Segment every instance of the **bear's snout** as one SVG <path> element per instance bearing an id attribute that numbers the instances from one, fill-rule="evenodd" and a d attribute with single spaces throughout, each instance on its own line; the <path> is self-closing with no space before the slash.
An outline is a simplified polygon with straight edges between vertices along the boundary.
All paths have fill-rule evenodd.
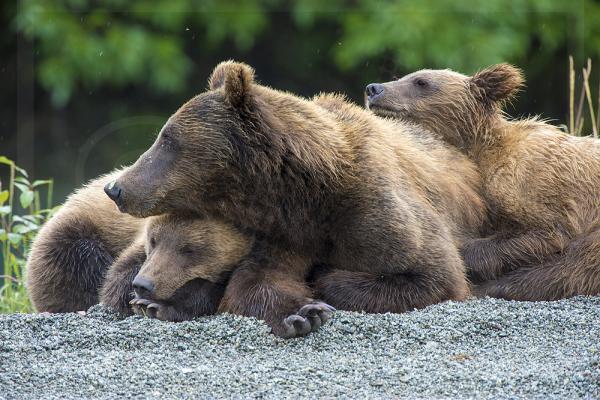
<path id="1" fill-rule="evenodd" d="M 371 100 L 381 95 L 384 91 L 384 87 L 382 84 L 376 83 L 372 83 L 367 85 L 365 91 L 370 101 Z"/>
<path id="2" fill-rule="evenodd" d="M 119 186 L 116 181 L 112 181 L 105 185 L 104 190 L 108 197 L 116 203 L 119 204 L 121 197 L 122 190 Z"/>
<path id="3" fill-rule="evenodd" d="M 148 279 L 138 275 L 133 279 L 132 285 L 137 295 L 141 297 L 144 297 L 153 293 L 155 286 L 153 282 Z"/>

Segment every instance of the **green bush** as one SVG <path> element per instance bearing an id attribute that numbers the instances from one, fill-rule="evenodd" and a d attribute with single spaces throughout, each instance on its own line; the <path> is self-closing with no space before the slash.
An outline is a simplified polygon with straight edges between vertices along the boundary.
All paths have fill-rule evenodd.
<path id="1" fill-rule="evenodd" d="M 1 248 L 0 261 L 1 282 L 0 291 L 0 313 L 19 312 L 32 312 L 33 310 L 26 292 L 25 283 L 25 266 L 30 244 L 42 225 L 58 208 L 52 208 L 53 179 L 30 181 L 27 172 L 6 157 L 0 155 L 0 165 L 8 168 L 8 184 L 5 189 L 0 179 L 0 244 Z M 45 192 L 45 197 L 42 202 L 42 192 Z"/>

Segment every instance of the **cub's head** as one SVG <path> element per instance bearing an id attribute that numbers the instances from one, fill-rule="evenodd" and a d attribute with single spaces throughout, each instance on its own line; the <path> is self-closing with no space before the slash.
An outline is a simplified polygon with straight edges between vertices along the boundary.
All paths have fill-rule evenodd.
<path id="1" fill-rule="evenodd" d="M 424 126 L 451 144 L 463 148 L 472 143 L 476 135 L 480 134 L 482 129 L 486 129 L 491 120 L 499 115 L 504 104 L 514 97 L 525 81 L 520 69 L 508 64 L 498 64 L 483 70 L 472 76 L 468 76 L 448 70 L 421 70 L 410 74 L 396 81 L 369 84 L 366 88 L 366 106 L 377 115 L 403 119 Z"/>
<path id="2" fill-rule="evenodd" d="M 252 97 L 255 86 L 253 69 L 245 64 L 228 61 L 217 65 L 209 80 L 207 91 L 191 99 L 172 115 L 160 131 L 153 145 L 132 166 L 125 170 L 119 178 L 106 185 L 105 192 L 117 205 L 121 211 L 136 216 L 143 217 L 181 210 L 194 210 L 193 206 L 209 187 L 219 185 L 227 165 L 234 155 L 236 139 L 244 129 L 246 108 Z"/>
<path id="3" fill-rule="evenodd" d="M 221 221 L 188 215 L 169 214 L 148 219 L 145 229 L 145 242 L 146 260 L 133 282 L 134 289 L 140 297 L 146 297 L 158 300 L 167 300 L 181 287 L 189 281 L 199 278 L 215 283 L 225 282 L 228 275 L 240 261 L 250 250 L 251 240 L 234 227 Z"/>

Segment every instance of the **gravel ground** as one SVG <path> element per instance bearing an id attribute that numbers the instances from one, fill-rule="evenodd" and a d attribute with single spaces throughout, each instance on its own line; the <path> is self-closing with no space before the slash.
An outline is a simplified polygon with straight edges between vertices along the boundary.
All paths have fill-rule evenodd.
<path id="1" fill-rule="evenodd" d="M 510 302 L 492 299 L 472 300 L 465 303 L 448 302 L 410 313 L 375 315 L 340 312 L 319 332 L 303 339 L 283 340 L 269 334 L 266 325 L 254 319 L 223 315 L 177 324 L 133 317 L 122 319 L 101 306 L 92 307 L 86 315 L 0 315 L 0 398 L 12 399 L 117 398 L 288 398 L 342 397 L 358 399 L 404 397 L 412 399 L 446 398 L 541 399 L 600 399 L 600 297 L 580 297 L 563 301 L 540 303 Z"/>

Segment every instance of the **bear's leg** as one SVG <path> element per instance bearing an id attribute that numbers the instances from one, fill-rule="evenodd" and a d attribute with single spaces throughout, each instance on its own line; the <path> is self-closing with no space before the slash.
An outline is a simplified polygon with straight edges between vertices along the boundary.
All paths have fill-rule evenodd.
<path id="1" fill-rule="evenodd" d="M 532 231 L 523 233 L 517 236 L 507 236 L 503 234 L 498 234 L 490 237 L 471 240 L 461 247 L 461 254 L 465 262 L 469 276 L 474 282 L 481 282 L 495 279 L 508 272 L 524 266 L 540 264 L 550 256 L 561 251 L 566 245 L 565 236 L 556 231 Z"/>
<path id="2" fill-rule="evenodd" d="M 554 255 L 542 264 L 517 269 L 495 280 L 484 282 L 475 288 L 476 295 L 526 301 L 548 301 L 580 295 L 600 295 L 600 231 L 596 231 L 584 237 L 571 242 L 561 254 Z"/>
<path id="3" fill-rule="evenodd" d="M 132 282 L 144 263 L 146 258 L 144 243 L 133 243 L 133 244 L 123 251 L 123 252 L 109 269 L 107 273 L 100 291 L 100 302 L 123 315 L 131 315 L 130 301 L 133 297 L 133 291 Z"/>
<path id="4" fill-rule="evenodd" d="M 301 258 L 289 256 L 258 260 L 250 258 L 242 262 L 234 272 L 228 284 L 218 311 L 259 318 L 266 321 L 275 335 L 287 338 L 302 336 L 316 330 L 331 317 L 334 310 L 331 306 L 313 299 L 311 291 L 306 283 L 306 276 L 312 264 Z"/>
<path id="5" fill-rule="evenodd" d="M 377 203 L 364 208 L 364 212 L 344 221 L 340 230 L 336 232 L 336 246 L 332 252 L 329 265 L 333 269 L 317 271 L 314 286 L 319 298 L 337 308 L 350 311 L 363 311 L 375 313 L 394 312 L 403 312 L 447 300 L 464 300 L 469 294 L 464 265 L 445 223 L 428 205 L 418 203 L 405 195 L 395 197 L 389 196 L 376 199 Z"/>
<path id="6" fill-rule="evenodd" d="M 468 286 L 458 277 L 447 276 L 448 280 L 440 275 L 416 272 L 378 274 L 370 272 L 352 271 L 337 269 L 332 269 L 318 276 L 314 282 L 314 287 L 317 294 L 322 300 L 340 310 L 353 311 L 362 311 L 372 313 L 382 313 L 389 312 L 400 313 L 425 307 L 446 300 L 455 300 L 460 301 L 466 299 L 469 293 Z"/>
<path id="7" fill-rule="evenodd" d="M 134 312 L 139 315 L 143 315 L 165 321 L 178 322 L 191 320 L 200 316 L 211 315 L 216 313 L 226 287 L 226 283 L 215 283 L 199 278 L 190 281 L 176 291 L 172 297 L 165 301 L 160 301 L 142 298 L 136 296 L 130 303 Z"/>
<path id="8" fill-rule="evenodd" d="M 30 298 L 37 312 L 70 312 L 86 310 L 93 305 L 98 303 L 98 292 L 104 275 L 114 259 L 96 231 L 93 224 L 85 220 L 71 220 L 58 224 L 50 222 L 48 226 L 39 234 L 28 260 L 28 274 L 27 285 Z"/>

